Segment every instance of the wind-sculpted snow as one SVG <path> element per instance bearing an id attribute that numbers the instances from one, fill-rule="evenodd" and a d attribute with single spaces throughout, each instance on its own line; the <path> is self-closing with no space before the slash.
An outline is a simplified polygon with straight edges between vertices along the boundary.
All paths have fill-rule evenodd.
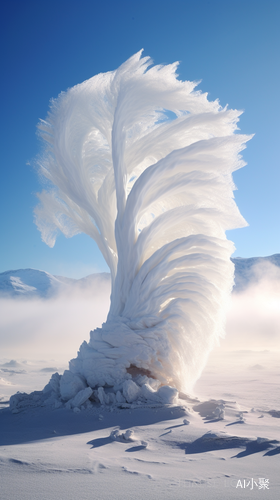
<path id="1" fill-rule="evenodd" d="M 221 107 L 217 101 L 209 102 L 206 95 L 194 90 L 197 83 L 177 80 L 177 64 L 151 67 L 151 60 L 138 52 L 115 71 L 98 75 L 74 87 L 53 100 L 47 119 L 40 122 L 39 129 L 45 144 L 45 152 L 40 160 L 40 172 L 53 186 L 39 194 L 40 204 L 36 210 L 36 221 L 45 242 L 52 247 L 59 231 L 69 237 L 83 231 L 96 241 L 111 271 L 112 286 L 111 305 L 106 323 L 90 333 L 90 341 L 82 344 L 76 359 L 70 361 L 69 372 L 62 376 L 62 381 L 72 377 L 73 383 L 78 377 L 90 387 L 111 386 L 115 394 L 126 380 L 158 380 L 160 384 L 174 386 L 180 390 L 189 390 L 201 373 L 209 352 L 223 333 L 225 309 L 233 283 L 234 266 L 230 260 L 234 247 L 226 238 L 224 231 L 246 225 L 234 201 L 232 172 L 245 165 L 239 154 L 249 137 L 235 133 L 240 112 Z"/>

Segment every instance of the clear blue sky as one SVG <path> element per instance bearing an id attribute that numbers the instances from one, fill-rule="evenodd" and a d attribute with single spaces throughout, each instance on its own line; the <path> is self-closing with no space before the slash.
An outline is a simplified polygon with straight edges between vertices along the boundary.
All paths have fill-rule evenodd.
<path id="1" fill-rule="evenodd" d="M 219 98 L 222 105 L 244 110 L 240 123 L 241 133 L 255 133 L 243 155 L 249 165 L 235 174 L 237 204 L 250 226 L 246 229 L 231 231 L 229 235 L 236 245 L 235 257 L 264 256 L 280 252 L 280 173 L 279 135 L 280 99 L 279 95 L 280 69 L 280 0 L 195 0 L 145 0 L 141 1 L 125 0 L 2 0 L 0 8 L 1 26 L 1 184 L 0 200 L 1 206 L 1 240 L 0 271 L 31 267 L 71 277 L 82 277 L 92 272 L 108 270 L 94 242 L 82 234 L 68 240 L 61 235 L 52 250 L 43 244 L 33 221 L 33 208 L 37 203 L 36 194 L 42 187 L 33 166 L 34 159 L 41 149 L 36 134 L 38 119 L 46 117 L 50 98 L 55 97 L 62 91 L 99 73 L 115 69 L 131 55 L 143 47 L 145 55 L 151 56 L 156 64 L 181 61 L 179 69 L 180 78 L 186 80 L 202 80 L 199 89 L 208 92 L 211 100 Z"/>

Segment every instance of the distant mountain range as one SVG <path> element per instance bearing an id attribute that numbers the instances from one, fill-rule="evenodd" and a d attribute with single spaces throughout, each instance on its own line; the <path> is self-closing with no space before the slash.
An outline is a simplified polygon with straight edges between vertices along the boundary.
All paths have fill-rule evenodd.
<path id="1" fill-rule="evenodd" d="M 272 279 L 276 277 L 280 278 L 280 254 L 276 254 L 267 257 L 237 258 L 233 258 L 232 260 L 235 265 L 235 286 L 233 290 L 235 292 L 240 292 L 246 289 L 250 285 L 257 283 L 263 278 Z M 273 268 L 275 265 L 277 269 Z"/>
<path id="2" fill-rule="evenodd" d="M 93 274 L 81 279 L 73 279 L 60 276 L 56 276 L 44 271 L 33 269 L 20 269 L 18 270 L 12 270 L 0 273 L 0 297 L 19 297 L 32 298 L 36 297 L 45 298 L 49 298 L 61 293 L 73 290 L 83 290 L 92 287 L 100 286 L 101 283 L 110 283 L 110 273 L 99 273 Z"/>
<path id="3" fill-rule="evenodd" d="M 0 297 L 16 297 L 35 298 L 33 297 L 48 298 L 52 297 L 57 294 L 73 290 L 82 290 L 100 286 L 101 283 L 110 284 L 110 273 L 99 273 L 93 274 L 81 279 L 72 279 L 60 276 L 54 276 L 47 272 L 33 269 L 20 269 L 18 270 L 12 270 L 0 273 Z M 268 257 L 236 258 L 231 259 L 235 265 L 235 283 L 234 292 L 239 292 L 247 288 L 250 284 L 259 282 L 260 278 L 274 273 L 273 265 L 280 269 L 280 254 L 276 254 Z"/>

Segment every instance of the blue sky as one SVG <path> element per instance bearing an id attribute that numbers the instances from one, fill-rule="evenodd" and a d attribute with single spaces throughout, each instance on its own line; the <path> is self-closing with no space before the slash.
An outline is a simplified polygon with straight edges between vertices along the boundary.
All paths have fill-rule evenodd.
<path id="1" fill-rule="evenodd" d="M 98 73 L 115 69 L 135 52 L 144 47 L 144 55 L 150 55 L 156 64 L 180 61 L 179 74 L 182 80 L 202 80 L 198 88 L 209 93 L 209 100 L 219 99 L 221 104 L 244 110 L 240 123 L 241 133 L 255 134 L 243 155 L 248 165 L 233 176 L 238 188 L 236 199 L 242 214 L 250 224 L 248 228 L 229 232 L 228 237 L 234 241 L 236 248 L 235 256 L 262 256 L 280 253 L 280 176 L 279 131 L 280 101 L 279 92 L 280 70 L 279 52 L 280 44 L 280 0 L 213 0 L 209 1 L 169 0 L 120 1 L 114 0 L 2 0 L 1 5 L 1 147 L 0 151 L 1 171 L 0 201 L 1 205 L 1 245 L 0 272 L 10 269 L 33 267 L 55 274 L 78 278 L 94 272 L 108 270 L 106 265 L 94 242 L 83 234 L 67 240 L 61 234 L 52 250 L 44 244 L 33 222 L 33 209 L 37 203 L 36 194 L 42 187 L 33 165 L 41 145 L 36 135 L 36 128 L 39 118 L 45 118 L 48 110 L 49 100 L 68 88 Z"/>

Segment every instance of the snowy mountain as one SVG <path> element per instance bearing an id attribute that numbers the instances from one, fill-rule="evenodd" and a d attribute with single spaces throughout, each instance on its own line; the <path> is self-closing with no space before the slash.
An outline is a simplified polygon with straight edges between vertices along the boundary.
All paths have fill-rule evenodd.
<path id="1" fill-rule="evenodd" d="M 93 274 L 81 279 L 72 279 L 59 276 L 54 276 L 47 272 L 34 269 L 20 269 L 18 270 L 10 270 L 0 274 L 0 296 L 35 298 L 33 297 L 49 298 L 59 293 L 75 288 L 83 289 L 92 286 L 97 286 L 100 281 L 110 282 L 110 273 L 99 273 Z"/>
<path id="2" fill-rule="evenodd" d="M 49 298 L 60 292 L 67 291 L 74 287 L 80 289 L 89 288 L 92 286 L 97 286 L 101 281 L 109 283 L 110 277 L 110 273 L 99 273 L 93 274 L 81 279 L 72 279 L 60 276 L 54 276 L 47 272 L 33 269 L 22 269 L 18 270 L 12 270 L 0 273 L 0 296 L 19 297 L 34 297 Z M 280 254 L 276 254 L 268 257 L 236 258 L 231 259 L 235 265 L 235 283 L 234 292 L 239 292 L 247 288 L 249 284 L 257 283 L 261 277 L 273 274 L 274 265 L 280 269 Z"/>
<path id="3" fill-rule="evenodd" d="M 265 277 L 269 279 L 279 277 L 278 272 L 277 272 L 280 267 L 280 254 L 274 254 L 274 255 L 266 257 L 241 258 L 239 257 L 231 259 L 235 265 L 235 283 L 234 292 L 238 292 L 242 291 L 250 285 L 253 284 L 257 284 L 261 279 Z"/>

